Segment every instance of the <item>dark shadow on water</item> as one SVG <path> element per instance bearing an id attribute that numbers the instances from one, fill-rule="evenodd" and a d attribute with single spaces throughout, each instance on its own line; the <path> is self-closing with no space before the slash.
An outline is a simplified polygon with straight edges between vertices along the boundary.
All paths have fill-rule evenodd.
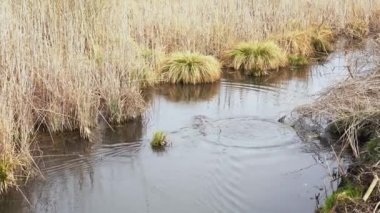
<path id="1" fill-rule="evenodd" d="M 119 126 L 111 127 L 107 126 L 107 124 L 103 124 L 103 128 L 105 129 L 100 130 L 98 130 L 102 132 L 101 136 L 102 140 L 102 144 L 115 144 L 122 143 L 135 142 L 140 141 L 143 136 L 146 129 L 146 125 L 142 117 L 138 117 L 137 119 L 131 120 L 124 124 Z"/>

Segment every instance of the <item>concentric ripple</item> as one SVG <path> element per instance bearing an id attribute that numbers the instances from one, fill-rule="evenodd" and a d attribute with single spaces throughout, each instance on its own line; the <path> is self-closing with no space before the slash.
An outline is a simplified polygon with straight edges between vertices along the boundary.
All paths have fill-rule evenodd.
<path id="1" fill-rule="evenodd" d="M 262 119 L 255 117 L 239 117 L 216 120 L 211 120 L 203 116 L 198 116 L 194 118 L 194 122 L 192 127 L 197 133 L 198 140 L 208 142 L 219 146 L 239 148 L 262 149 L 280 147 L 290 145 L 298 142 L 297 136 L 293 129 L 278 122 L 266 119 Z"/>

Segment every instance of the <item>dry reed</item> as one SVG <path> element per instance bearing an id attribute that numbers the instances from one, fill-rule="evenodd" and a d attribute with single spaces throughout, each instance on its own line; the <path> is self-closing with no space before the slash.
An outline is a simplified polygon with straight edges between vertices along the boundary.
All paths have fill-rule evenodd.
<path id="1" fill-rule="evenodd" d="M 150 76 L 157 67 L 158 57 L 149 57 L 141 52 L 147 50 L 168 52 L 179 51 L 191 51 L 209 55 L 219 56 L 233 44 L 243 41 L 261 40 L 275 34 L 282 34 L 291 30 L 303 30 L 312 25 L 325 24 L 341 30 L 352 19 L 374 20 L 373 12 L 380 9 L 380 2 L 372 0 L 315 1 L 301 0 L 260 0 L 256 1 L 244 0 L 211 1 L 157 0 L 148 1 L 126 0 L 76 0 L 58 1 L 50 0 L 20 1 L 2 0 L 0 4 L 0 149 L 1 159 L 5 159 L 12 165 L 8 175 L 9 181 L 1 186 L 1 191 L 16 183 L 16 174 L 21 174 L 20 169 L 28 174 L 32 165 L 30 145 L 37 130 L 42 127 L 52 132 L 79 129 L 84 137 L 89 133 L 91 128 L 96 126 L 99 116 L 111 122 L 122 122 L 141 113 L 144 105 L 140 92 L 141 81 L 152 82 Z"/>
<path id="2" fill-rule="evenodd" d="M 330 120 L 333 128 L 334 133 L 336 133 L 340 136 L 339 141 L 348 145 L 351 149 L 355 157 L 359 157 L 360 153 L 360 138 L 376 132 L 380 126 L 380 74 L 374 74 L 369 76 L 358 79 L 352 79 L 339 84 L 322 95 L 318 101 L 309 106 L 304 107 L 299 110 L 302 114 L 315 119 L 321 118 L 325 120 Z"/>

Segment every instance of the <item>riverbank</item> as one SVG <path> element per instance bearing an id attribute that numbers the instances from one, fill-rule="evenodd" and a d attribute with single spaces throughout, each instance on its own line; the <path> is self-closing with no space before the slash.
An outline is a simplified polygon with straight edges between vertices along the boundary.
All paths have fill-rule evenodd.
<path id="1" fill-rule="evenodd" d="M 337 34 L 359 39 L 365 36 L 370 30 L 378 27 L 380 4 L 375 1 L 367 0 L 358 2 L 353 0 L 335 2 L 327 1 L 314 2 L 293 0 L 246 2 L 233 0 L 216 3 L 212 1 L 191 1 L 187 2 L 171 0 L 142 2 L 133 0 L 125 1 L 118 0 L 106 1 L 101 0 L 59 1 L 18 2 L 8 0 L 1 2 L 0 13 L 0 67 L 1 71 L 0 106 L 0 192 L 5 192 L 8 188 L 24 182 L 38 169 L 34 162 L 34 156 L 31 144 L 38 144 L 35 135 L 42 131 L 53 133 L 78 129 L 82 137 L 87 138 L 102 119 L 110 124 L 118 124 L 137 117 L 144 111 L 145 105 L 141 93 L 141 87 L 149 84 L 152 75 L 158 66 L 158 52 L 168 54 L 177 51 L 194 51 L 221 58 L 224 53 L 238 42 L 249 41 L 261 41 L 273 37 L 282 37 L 294 31 L 303 31 L 316 26 L 327 26 Z"/>
<path id="2" fill-rule="evenodd" d="M 325 91 L 317 101 L 312 104 L 298 109 L 297 112 L 302 117 L 308 119 L 320 127 L 317 131 L 335 150 L 337 161 L 341 163 L 341 158 L 348 153 L 353 159 L 347 171 L 340 169 L 337 176 L 340 180 L 340 184 L 337 190 L 327 198 L 324 205 L 319 212 L 329 213 L 352 212 L 378 212 L 380 203 L 380 184 L 378 178 L 380 175 L 380 134 L 380 72 L 366 71 L 360 74 L 357 69 L 351 69 L 352 73 L 350 78 Z M 377 52 L 370 63 L 374 64 L 377 71 L 379 58 L 378 51 L 378 44 L 372 43 Z"/>

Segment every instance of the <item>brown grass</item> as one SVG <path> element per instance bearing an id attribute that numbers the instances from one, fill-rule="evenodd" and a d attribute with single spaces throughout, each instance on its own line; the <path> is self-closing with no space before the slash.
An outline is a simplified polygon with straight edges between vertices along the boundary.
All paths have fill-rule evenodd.
<path id="1" fill-rule="evenodd" d="M 308 107 L 301 108 L 301 112 L 305 115 L 315 118 L 322 118 L 326 120 L 330 120 L 333 128 L 333 133 L 339 136 L 338 141 L 342 142 L 350 147 L 355 157 L 360 157 L 360 150 L 361 138 L 367 138 L 376 133 L 380 126 L 380 74 L 373 74 L 373 75 L 356 79 L 349 80 L 341 83 L 324 94 L 322 96 L 319 100 Z"/>
<path id="2" fill-rule="evenodd" d="M 369 19 L 373 11 L 380 9 L 380 2 L 369 0 L 320 1 L 294 0 L 259 0 L 254 2 L 246 0 L 206 1 L 197 0 L 191 1 L 166 0 L 158 1 L 118 0 L 77 0 L 57 1 L 51 0 L 29 1 L 17 1 L 5 0 L 0 3 L 0 146 L 0 155 L 12 164 L 8 177 L 15 177 L 19 170 L 30 171 L 32 159 L 30 152 L 30 144 L 37 129 L 42 126 L 52 132 L 78 129 L 85 137 L 96 124 L 99 117 L 115 123 L 123 122 L 140 114 L 144 106 L 139 87 L 155 80 L 150 76 L 157 67 L 159 57 L 144 54 L 144 50 L 165 52 L 182 51 L 199 52 L 203 54 L 219 56 L 233 44 L 241 41 L 262 40 L 268 36 L 282 34 L 290 30 L 303 30 L 313 25 L 324 24 L 341 30 L 351 18 Z M 12 180 L 1 186 L 1 192 L 18 181 Z"/>

